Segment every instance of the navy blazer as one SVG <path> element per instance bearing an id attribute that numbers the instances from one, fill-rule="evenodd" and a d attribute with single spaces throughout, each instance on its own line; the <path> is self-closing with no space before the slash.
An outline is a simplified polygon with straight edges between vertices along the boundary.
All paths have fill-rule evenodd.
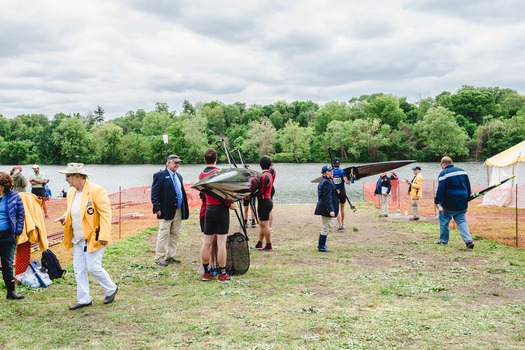
<path id="1" fill-rule="evenodd" d="M 177 195 L 173 181 L 167 168 L 154 174 L 153 179 L 153 183 L 151 189 L 151 201 L 153 205 L 153 213 L 155 214 L 159 211 L 161 212 L 160 217 L 158 214 L 158 219 L 171 220 L 174 218 L 177 209 L 181 210 L 181 216 L 182 220 L 188 219 L 189 215 L 188 205 L 186 193 L 183 184 L 183 178 L 179 173 L 175 172 L 179 179 L 181 184 L 181 189 L 183 197 L 182 208 L 177 208 Z"/>
<path id="2" fill-rule="evenodd" d="M 323 176 L 318 186 L 318 200 L 316 208 L 314 214 L 323 216 L 330 217 L 330 211 L 335 213 L 334 217 L 337 217 L 339 210 L 339 201 L 337 191 L 333 182 L 333 181 Z"/>

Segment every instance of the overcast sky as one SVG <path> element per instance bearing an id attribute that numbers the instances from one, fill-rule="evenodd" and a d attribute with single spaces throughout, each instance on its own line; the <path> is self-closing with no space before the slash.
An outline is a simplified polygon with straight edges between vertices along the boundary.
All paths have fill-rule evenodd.
<path id="1" fill-rule="evenodd" d="M 321 104 L 334 100 L 343 101 L 366 94 L 381 92 L 407 97 L 411 103 L 446 91 L 455 92 L 463 85 L 506 87 L 525 94 L 525 0 L 478 1 L 474 0 L 237 0 L 95 0 L 85 1 L 63 0 L 0 0 L 0 114 L 9 118 L 20 114 L 43 113 L 51 119 L 57 112 L 87 114 L 99 105 L 106 111 L 106 120 L 118 117 L 131 110 L 154 110 L 156 102 L 164 102 L 179 114 L 184 98 L 192 103 L 216 100 L 226 103 L 269 104 L 278 101 L 312 100 Z"/>

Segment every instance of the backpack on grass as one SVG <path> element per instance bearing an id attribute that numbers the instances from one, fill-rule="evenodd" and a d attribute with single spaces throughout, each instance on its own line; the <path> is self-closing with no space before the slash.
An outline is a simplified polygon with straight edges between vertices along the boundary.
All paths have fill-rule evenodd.
<path id="1" fill-rule="evenodd" d="M 54 253 L 48 249 L 42 253 L 41 263 L 42 269 L 45 269 L 51 279 L 55 279 L 58 278 L 63 277 L 67 270 L 63 270 L 58 259 Z"/>
<path id="2" fill-rule="evenodd" d="M 237 232 L 233 234 L 228 236 L 226 245 L 227 253 L 227 264 L 226 268 L 229 275 L 241 275 L 247 272 L 250 266 L 250 255 L 247 236 L 240 232 Z"/>

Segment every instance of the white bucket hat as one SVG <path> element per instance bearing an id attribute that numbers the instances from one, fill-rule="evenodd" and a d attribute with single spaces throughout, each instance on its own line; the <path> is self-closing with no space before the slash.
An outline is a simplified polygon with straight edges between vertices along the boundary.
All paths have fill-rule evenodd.
<path id="1" fill-rule="evenodd" d="M 83 163 L 69 163 L 68 162 L 67 167 L 65 170 L 59 171 L 59 173 L 66 174 L 80 174 L 88 176 L 90 175 L 85 171 Z"/>

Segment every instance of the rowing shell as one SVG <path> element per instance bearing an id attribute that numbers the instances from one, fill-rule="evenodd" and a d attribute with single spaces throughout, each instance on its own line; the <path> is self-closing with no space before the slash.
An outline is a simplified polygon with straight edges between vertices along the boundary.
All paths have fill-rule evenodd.
<path id="1" fill-rule="evenodd" d="M 190 187 L 199 190 L 199 191 L 217 198 L 223 200 L 227 197 L 234 201 L 245 198 L 247 196 L 256 192 L 259 186 L 260 173 L 253 170 L 241 168 L 230 168 L 228 169 L 224 169 L 199 181 L 199 182 Z"/>
<path id="2" fill-rule="evenodd" d="M 345 168 L 344 169 L 347 178 L 350 181 L 358 180 L 362 178 L 378 174 L 399 168 L 404 166 L 415 162 L 415 160 L 399 160 L 397 161 L 389 161 L 383 162 L 373 163 L 357 166 L 353 166 Z M 322 177 L 319 177 L 311 181 L 313 183 L 318 183 Z"/>

